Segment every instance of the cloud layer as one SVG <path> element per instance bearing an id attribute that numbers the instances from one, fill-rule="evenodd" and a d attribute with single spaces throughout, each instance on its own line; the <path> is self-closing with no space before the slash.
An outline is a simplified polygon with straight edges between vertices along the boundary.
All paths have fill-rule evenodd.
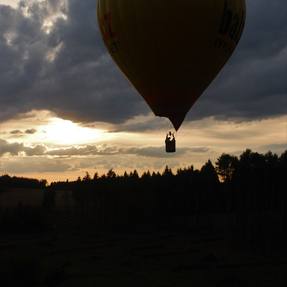
<path id="1" fill-rule="evenodd" d="M 149 114 L 149 108 L 130 86 L 111 61 L 102 43 L 96 20 L 96 0 L 56 0 L 39 1 L 27 0 L 21 2 L 17 10 L 7 6 L 0 6 L 0 87 L 0 122 L 12 118 L 19 114 L 38 109 L 50 110 L 61 117 L 84 122 L 101 121 L 111 123 L 123 123 L 136 116 Z M 285 78 L 287 73 L 287 2 L 283 0 L 247 0 L 248 12 L 246 29 L 237 51 L 224 70 L 194 107 L 188 118 L 198 119 L 210 116 L 221 118 L 239 118 L 244 120 L 257 119 L 286 114 L 287 98 L 287 82 Z"/>
<path id="2" fill-rule="evenodd" d="M 32 147 L 27 146 L 22 143 L 10 143 L 4 140 L 0 140 L 0 158 L 5 155 L 16 156 L 20 155 L 29 157 L 34 156 L 64 157 L 76 157 L 99 156 L 129 155 L 134 155 L 139 156 L 157 158 L 166 158 L 166 154 L 162 146 L 136 147 L 119 147 L 115 145 L 98 145 L 94 144 L 77 146 L 67 147 L 63 147 L 51 149 L 44 145 L 35 145 Z M 178 150 L 177 156 L 182 156 L 188 152 L 197 153 L 206 153 L 209 149 L 205 147 L 197 147 L 189 148 L 185 147 Z"/>

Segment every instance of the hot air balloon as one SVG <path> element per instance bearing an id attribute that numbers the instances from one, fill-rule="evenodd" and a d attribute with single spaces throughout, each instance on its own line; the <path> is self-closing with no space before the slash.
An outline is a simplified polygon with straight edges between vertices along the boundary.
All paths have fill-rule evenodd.
<path id="1" fill-rule="evenodd" d="M 224 66 L 234 51 L 241 37 L 245 22 L 246 12 L 245 0 L 118 0 L 98 0 L 98 20 L 103 39 L 108 50 L 114 60 L 122 71 L 145 100 L 156 116 L 167 117 L 172 123 L 177 132 L 187 113 Z"/>

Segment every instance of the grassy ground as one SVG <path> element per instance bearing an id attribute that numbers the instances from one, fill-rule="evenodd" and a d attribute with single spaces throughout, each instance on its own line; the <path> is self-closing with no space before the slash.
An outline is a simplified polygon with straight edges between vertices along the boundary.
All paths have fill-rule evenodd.
<path id="1" fill-rule="evenodd" d="M 263 256 L 260 252 L 234 248 L 219 234 L 206 234 L 205 230 L 173 231 L 163 231 L 124 233 L 99 232 L 90 224 L 81 222 L 79 218 L 76 223 L 65 221 L 45 233 L 8 234 L 0 236 L 0 276 L 3 286 L 12 286 L 12 284 L 20 284 L 26 286 L 153 286 L 161 287 L 166 286 L 245 286 L 277 286 L 287 287 L 287 257 L 279 252 Z"/>
<path id="2" fill-rule="evenodd" d="M 183 221 L 188 222 L 189 218 L 171 218 L 175 223 L 171 229 L 168 225 L 159 227 L 155 224 L 150 226 L 135 228 L 136 224 L 125 229 L 121 228 L 111 228 L 105 231 L 99 229 L 93 220 L 94 215 L 84 214 L 69 208 L 65 211 L 47 210 L 41 206 L 42 200 L 39 199 L 39 193 L 33 192 L 33 208 L 27 208 L 18 204 L 11 204 L 12 200 L 7 200 L 12 196 L 7 194 L 5 200 L 10 203 L 9 207 L 19 206 L 7 211 L 1 210 L 0 231 L 0 280 L 1 286 L 60 286 L 65 287 L 82 286 L 86 287 L 93 286 L 137 286 L 166 287 L 170 286 L 231 287 L 243 286 L 262 287 L 268 286 L 287 287 L 287 252 L 275 246 L 279 236 L 275 234 L 277 218 L 266 214 L 270 222 L 268 227 L 260 230 L 257 221 L 250 221 L 249 229 L 245 229 L 245 235 L 241 237 L 242 229 L 232 233 L 228 225 L 228 216 L 210 216 L 209 221 L 202 217 L 196 225 L 188 224 L 181 228 L 173 228 Z M 206 227 L 211 218 L 221 223 L 216 230 Z M 258 242 L 260 238 L 267 239 Z M 269 221 L 264 219 L 264 224 Z"/>

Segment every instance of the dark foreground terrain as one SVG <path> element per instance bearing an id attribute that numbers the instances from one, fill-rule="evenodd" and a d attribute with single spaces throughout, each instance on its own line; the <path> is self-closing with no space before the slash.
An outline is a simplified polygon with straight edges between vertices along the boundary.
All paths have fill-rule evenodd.
<path id="1" fill-rule="evenodd" d="M 31 220 L 16 230 L 7 230 L 0 236 L 0 270 L 1 286 L 150 286 L 283 286 L 287 287 L 287 252 L 279 238 L 262 234 L 253 226 L 246 230 L 229 230 L 228 223 L 223 229 L 213 227 L 211 216 L 178 218 L 164 225 L 154 224 L 128 227 L 129 231 L 111 226 L 107 228 L 97 227 L 89 216 L 50 213 L 43 217 L 42 213 L 37 215 L 41 220 Z M 256 236 L 261 237 L 257 244 Z"/>

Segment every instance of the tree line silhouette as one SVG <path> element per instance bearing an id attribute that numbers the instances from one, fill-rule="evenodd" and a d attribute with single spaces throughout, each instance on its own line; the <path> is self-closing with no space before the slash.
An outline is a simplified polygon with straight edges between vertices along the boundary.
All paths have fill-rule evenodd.
<path id="1" fill-rule="evenodd" d="M 141 207 L 146 210 L 150 209 L 161 210 L 161 214 L 190 214 L 212 212 L 257 211 L 283 209 L 283 205 L 287 202 L 286 188 L 287 150 L 279 156 L 271 152 L 262 154 L 246 149 L 239 157 L 223 153 L 213 165 L 209 159 L 200 169 L 196 169 L 192 166 L 177 169 L 174 173 L 167 165 L 162 173 L 146 171 L 140 176 L 136 170 L 118 176 L 113 169 L 100 176 L 97 172 L 92 177 L 88 172 L 83 178 L 79 178 L 75 181 L 53 182 L 48 186 L 46 180 L 42 180 L 14 177 L 7 175 L 0 176 L 0 192 L 10 188 L 25 188 L 45 190 L 43 203 L 46 207 L 55 205 L 56 191 L 72 191 L 72 195 L 77 207 L 84 209 L 102 208 L 100 201 L 106 201 L 105 205 L 110 204 L 133 210 L 132 206 L 139 207 L 146 197 L 146 206 Z"/>
<path id="2" fill-rule="evenodd" d="M 105 205 L 112 204 L 114 208 L 129 209 L 136 213 L 136 209 L 144 209 L 146 214 L 148 209 L 160 210 L 161 214 L 167 215 L 178 214 L 193 214 L 213 212 L 256 211 L 278 210 L 283 208 L 283 204 L 287 202 L 286 188 L 287 150 L 279 156 L 271 152 L 261 154 L 247 149 L 239 157 L 223 153 L 217 160 L 214 166 L 209 159 L 200 169 L 196 169 L 192 166 L 185 168 L 181 168 L 174 172 L 167 166 L 162 173 L 146 171 L 140 177 L 136 170 L 118 176 L 112 168 L 101 177 L 96 172 L 92 178 L 87 172 L 83 179 L 79 177 L 76 181 L 54 182 L 47 188 L 48 191 L 67 190 L 73 191 L 73 197 L 78 206 L 82 209 L 100 209 L 103 205 L 99 201 L 106 201 Z M 144 201 L 146 205 L 141 206 Z"/>
<path id="3" fill-rule="evenodd" d="M 46 187 L 47 185 L 47 180 L 43 179 L 41 180 L 28 178 L 22 177 L 10 176 L 6 174 L 7 175 L 0 176 L 0 192 L 2 192 L 10 188 L 18 188 L 37 189 L 42 189 Z"/>

